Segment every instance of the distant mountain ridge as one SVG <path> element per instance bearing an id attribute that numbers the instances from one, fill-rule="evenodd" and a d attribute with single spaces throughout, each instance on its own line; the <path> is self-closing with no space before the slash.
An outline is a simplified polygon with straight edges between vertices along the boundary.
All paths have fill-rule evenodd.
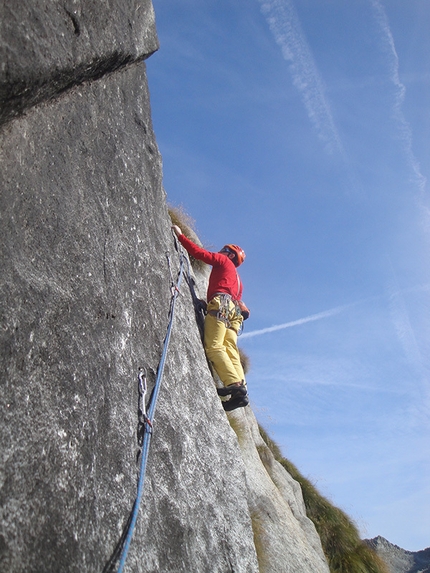
<path id="1" fill-rule="evenodd" d="M 386 563 L 390 569 L 390 573 L 430 573 L 430 547 L 420 551 L 412 552 L 405 550 L 391 543 L 380 535 L 376 537 L 365 541 Z"/>

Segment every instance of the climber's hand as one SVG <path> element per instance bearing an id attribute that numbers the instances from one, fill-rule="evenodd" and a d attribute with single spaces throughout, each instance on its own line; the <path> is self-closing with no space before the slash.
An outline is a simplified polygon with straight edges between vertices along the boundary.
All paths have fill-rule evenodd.
<path id="1" fill-rule="evenodd" d="M 172 228 L 173 232 L 179 237 L 181 234 L 182 236 L 182 232 L 181 230 L 177 225 L 173 225 Z"/>

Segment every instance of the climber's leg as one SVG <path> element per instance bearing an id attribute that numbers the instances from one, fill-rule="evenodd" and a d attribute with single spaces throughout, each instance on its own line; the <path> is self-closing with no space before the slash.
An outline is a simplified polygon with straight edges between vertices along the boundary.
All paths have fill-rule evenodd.
<path id="1" fill-rule="evenodd" d="M 206 353 L 216 372 L 222 382 L 225 386 L 241 381 L 243 379 L 238 377 L 238 373 L 228 353 L 224 342 L 227 329 L 226 324 L 215 316 L 208 314 L 205 319 L 204 338 L 204 344 Z"/>
<path id="2" fill-rule="evenodd" d="M 240 354 L 237 345 L 237 335 L 236 331 L 231 328 L 227 328 L 224 338 L 224 344 L 228 355 L 236 371 L 237 375 L 237 380 L 245 380 L 245 376 L 240 358 Z"/>

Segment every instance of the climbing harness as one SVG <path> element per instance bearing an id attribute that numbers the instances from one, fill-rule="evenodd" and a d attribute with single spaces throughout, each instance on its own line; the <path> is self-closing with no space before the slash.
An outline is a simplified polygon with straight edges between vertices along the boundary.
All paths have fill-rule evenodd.
<path id="1" fill-rule="evenodd" d="M 228 293 L 217 293 L 214 298 L 218 298 L 218 308 L 214 309 L 209 309 L 206 313 L 217 318 L 217 319 L 225 324 L 226 328 L 233 328 L 233 323 L 237 323 L 238 319 L 242 316 L 242 310 L 240 301 L 234 300 Z M 239 332 L 241 331 L 243 322 L 241 319 L 240 324 Z"/>
<path id="2" fill-rule="evenodd" d="M 239 303 L 237 299 L 239 298 L 241 284 L 239 275 L 236 270 L 237 284 L 237 294 L 235 300 L 229 293 L 217 293 L 216 297 L 219 297 L 219 308 L 216 312 L 210 313 L 215 315 L 217 319 L 225 324 L 227 328 L 231 328 L 231 321 L 237 319 L 241 314 Z M 231 301 L 234 305 L 234 310 L 231 306 Z"/>
<path id="3" fill-rule="evenodd" d="M 138 379 L 139 383 L 139 422 L 143 427 L 141 443 L 140 464 L 136 496 L 130 517 L 120 543 L 119 563 L 117 573 L 122 573 L 124 568 L 137 519 L 143 488 L 150 442 L 153 431 L 153 420 L 158 396 L 163 376 L 165 363 L 169 345 L 174 316 L 176 299 L 178 295 L 183 275 L 185 256 L 179 250 L 180 266 L 176 283 L 173 279 L 173 275 L 171 267 L 170 256 L 166 253 L 172 283 L 171 288 L 172 294 L 170 304 L 169 319 L 161 357 L 157 372 L 154 388 L 150 399 L 148 411 L 146 410 L 145 399 L 147 389 L 146 376 L 146 372 L 142 367 L 139 371 Z"/>
<path id="4" fill-rule="evenodd" d="M 229 294 L 223 294 L 218 295 L 220 303 L 219 304 L 219 308 L 217 312 L 216 316 L 219 321 L 224 322 L 227 328 L 230 328 L 231 325 L 230 320 L 231 311 L 230 307 L 231 297 Z"/>

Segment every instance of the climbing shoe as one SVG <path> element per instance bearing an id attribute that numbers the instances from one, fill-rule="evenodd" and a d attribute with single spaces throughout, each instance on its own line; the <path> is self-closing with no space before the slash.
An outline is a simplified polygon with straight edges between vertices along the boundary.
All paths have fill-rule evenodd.
<path id="1" fill-rule="evenodd" d="M 225 411 L 231 411 L 238 408 L 247 406 L 249 403 L 249 399 L 247 395 L 240 395 L 223 402 L 222 401 L 222 405 Z"/>
<path id="2" fill-rule="evenodd" d="M 237 383 L 234 383 L 229 385 L 222 388 L 217 388 L 217 392 L 219 396 L 226 396 L 231 395 L 233 399 L 233 397 L 240 396 L 244 396 L 248 393 L 245 385 L 242 381 Z"/>

